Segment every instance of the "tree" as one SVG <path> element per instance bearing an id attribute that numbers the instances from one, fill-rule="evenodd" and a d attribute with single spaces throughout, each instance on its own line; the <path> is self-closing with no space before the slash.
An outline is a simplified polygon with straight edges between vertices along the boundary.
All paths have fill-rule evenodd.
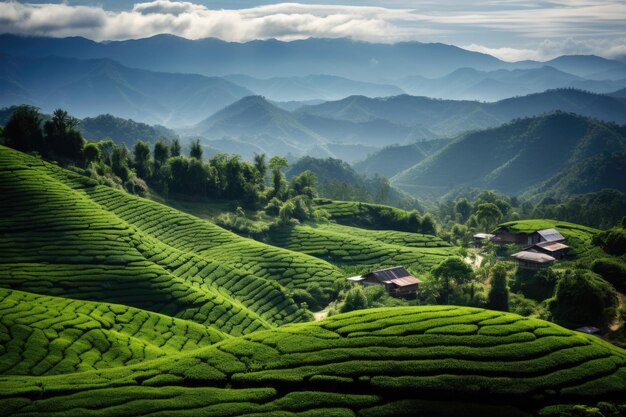
<path id="1" fill-rule="evenodd" d="M 60 156 L 75 160 L 82 159 L 82 151 L 84 144 L 84 140 L 79 132 L 74 129 L 79 122 L 79 120 L 69 115 L 66 110 L 58 109 L 55 110 L 51 119 L 45 122 L 44 126 L 44 130 L 46 134 L 46 145 L 51 153 Z"/>
<path id="2" fill-rule="evenodd" d="M 176 157 L 181 155 L 181 145 L 179 139 L 178 140 L 177 138 L 173 140 L 170 147 L 170 154 L 172 157 Z"/>
<path id="3" fill-rule="evenodd" d="M 361 286 L 350 289 L 346 295 L 345 301 L 341 309 L 341 312 L 347 312 L 362 309 L 364 309 L 368 307 L 367 297 Z"/>
<path id="4" fill-rule="evenodd" d="M 574 328 L 591 325 L 604 328 L 615 318 L 617 305 L 617 295 L 615 289 L 598 275 L 588 270 L 566 270 L 557 284 L 554 297 L 547 303 L 555 322 L 565 327 Z"/>
<path id="5" fill-rule="evenodd" d="M 296 196 L 303 195 L 309 198 L 313 198 L 317 196 L 317 192 L 315 188 L 317 183 L 317 179 L 314 173 L 311 170 L 307 170 L 292 178 L 291 183 L 291 187 L 293 191 Z"/>
<path id="6" fill-rule="evenodd" d="M 265 187 L 267 168 L 266 155 L 263 153 L 259 154 L 255 153 L 253 161 L 258 174 L 259 183 L 263 189 Z"/>
<path id="7" fill-rule="evenodd" d="M 269 163 L 269 167 L 272 171 L 272 175 L 273 189 L 272 195 L 282 200 L 285 200 L 287 196 L 285 194 L 287 184 L 284 175 L 281 170 L 288 167 L 288 162 L 286 158 L 277 156 L 275 156 L 270 159 Z"/>
<path id="8" fill-rule="evenodd" d="M 138 176 L 145 179 L 150 176 L 150 148 L 148 144 L 144 141 L 138 140 L 135 145 L 133 151 L 134 163 L 136 170 Z"/>
<path id="9" fill-rule="evenodd" d="M 111 167 L 113 172 L 124 181 L 128 180 L 130 176 L 129 163 L 129 153 L 128 149 L 124 143 L 120 146 L 114 146 L 112 151 L 111 160 Z"/>
<path id="10" fill-rule="evenodd" d="M 478 221 L 484 224 L 485 230 L 489 230 L 491 225 L 492 226 L 494 225 L 504 216 L 496 204 L 492 203 L 482 203 L 477 206 L 476 215 Z"/>
<path id="11" fill-rule="evenodd" d="M 202 160 L 203 152 L 202 148 L 200 144 L 200 139 L 195 139 L 197 140 L 191 142 L 190 155 L 191 158 L 194 158 L 198 160 Z"/>
<path id="12" fill-rule="evenodd" d="M 165 165 L 166 162 L 170 156 L 170 150 L 166 142 L 162 140 L 158 140 L 154 146 L 154 155 L 155 171 L 158 171 L 161 167 Z M 172 156 L 176 156 L 173 153 Z M 180 156 L 180 151 L 179 154 Z"/>
<path id="13" fill-rule="evenodd" d="M 15 149 L 27 152 L 35 151 L 42 152 L 44 143 L 41 127 L 42 116 L 38 108 L 28 105 L 21 105 L 16 108 L 6 125 L 4 131 L 4 136 L 6 140 L 6 145 Z"/>
<path id="14" fill-rule="evenodd" d="M 279 218 L 281 223 L 283 224 L 287 224 L 292 217 L 293 213 L 295 209 L 295 206 L 292 202 L 288 201 L 283 203 L 279 211 Z"/>
<path id="15" fill-rule="evenodd" d="M 83 149 L 83 153 L 86 163 L 88 164 L 99 161 L 101 157 L 101 153 L 100 149 L 98 145 L 94 143 L 87 143 Z"/>
<path id="16" fill-rule="evenodd" d="M 472 268 L 468 265 L 459 257 L 448 257 L 432 270 L 432 274 L 440 289 L 440 293 L 443 304 L 448 304 L 449 295 L 455 287 L 470 282 L 474 277 Z"/>
<path id="17" fill-rule="evenodd" d="M 435 235 L 437 227 L 433 215 L 429 213 L 426 213 L 421 220 L 421 222 L 419 232 L 423 234 L 426 234 Z"/>
<path id="18" fill-rule="evenodd" d="M 461 198 L 456 201 L 454 209 L 457 214 L 459 214 L 461 222 L 464 223 L 466 222 L 471 214 L 471 205 L 468 200 L 464 198 Z"/>
<path id="19" fill-rule="evenodd" d="M 497 262 L 491 270 L 491 287 L 488 296 L 488 307 L 494 310 L 505 311 L 509 311 L 509 290 L 507 284 L 507 276 L 508 266 L 502 262 Z"/>

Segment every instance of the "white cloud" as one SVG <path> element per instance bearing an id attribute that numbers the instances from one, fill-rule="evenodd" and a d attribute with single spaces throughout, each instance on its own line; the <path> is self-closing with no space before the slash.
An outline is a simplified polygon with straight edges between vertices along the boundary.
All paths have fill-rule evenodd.
<path id="1" fill-rule="evenodd" d="M 571 39 L 545 40 L 536 44 L 534 48 L 512 48 L 508 47 L 492 48 L 478 44 L 473 44 L 462 46 L 464 49 L 489 54 L 506 61 L 512 61 L 531 60 L 546 61 L 562 55 L 597 55 L 609 58 L 613 58 L 626 56 L 626 37 L 619 39 L 599 39 L 577 40 Z"/>
<path id="2" fill-rule="evenodd" d="M 395 42 L 405 40 L 433 41 L 468 45 L 467 49 L 489 53 L 508 60 L 541 59 L 573 51 L 613 56 L 623 54 L 626 47 L 626 2 L 597 0 L 484 0 L 473 2 L 445 0 L 412 2 L 395 0 L 383 4 L 405 5 L 411 3 L 411 8 L 394 8 L 366 6 L 286 3 L 264 5 L 242 9 L 213 9 L 191 1 L 154 0 L 134 4 L 131 9 L 113 12 L 98 6 L 74 6 L 67 4 L 31 4 L 12 1 L 0 3 L 0 26 L 3 32 L 31 35 L 61 36 L 82 36 L 96 40 L 117 40 L 148 37 L 161 33 L 168 33 L 192 39 L 215 37 L 230 41 L 244 41 L 273 38 L 291 40 L 312 37 L 348 37 L 353 39 L 380 42 Z"/>

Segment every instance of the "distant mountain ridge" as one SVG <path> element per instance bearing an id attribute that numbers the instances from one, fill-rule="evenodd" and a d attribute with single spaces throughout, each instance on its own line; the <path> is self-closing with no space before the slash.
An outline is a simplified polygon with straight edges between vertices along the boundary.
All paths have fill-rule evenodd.
<path id="1" fill-rule="evenodd" d="M 574 178 L 582 172 L 580 167 L 589 165 L 590 158 L 595 158 L 599 155 L 626 151 L 626 128 L 569 113 L 557 112 L 542 116 L 517 120 L 497 128 L 464 134 L 427 158 L 392 178 L 395 185 L 411 193 L 425 192 L 434 195 L 442 195 L 456 188 L 473 187 L 492 189 L 511 195 L 519 195 L 534 189 L 550 194 L 551 185 L 570 192 L 593 192 L 611 185 L 606 180 L 610 175 L 596 175 L 595 180 L 579 177 L 586 185 L 577 191 L 575 187 L 563 183 L 564 178 Z M 584 172 L 601 171 L 612 173 L 619 172 L 619 168 L 612 166 L 620 163 L 624 158 L 603 157 Z"/>
<path id="2" fill-rule="evenodd" d="M 82 60 L 50 56 L 44 57 L 27 57 L 0 55 L 0 106 L 6 106 L 25 103 L 37 105 L 45 112 L 50 112 L 59 107 L 67 109 L 77 117 L 91 117 L 106 113 L 147 123 L 180 126 L 191 124 L 252 92 L 221 78 L 187 74 L 161 73 L 127 67 L 109 59 Z"/>
<path id="3" fill-rule="evenodd" d="M 573 89 L 558 89 L 535 94 L 507 99 L 492 103 L 469 101 L 442 100 L 405 95 L 383 98 L 369 98 L 361 96 L 354 96 L 339 100 L 299 108 L 296 113 L 359 123 L 377 119 L 382 119 L 401 126 L 425 129 L 441 137 L 452 137 L 469 130 L 479 130 L 497 126 L 517 118 L 536 116 L 556 110 L 571 112 L 598 119 L 622 124 L 626 123 L 626 99 L 595 94 Z"/>

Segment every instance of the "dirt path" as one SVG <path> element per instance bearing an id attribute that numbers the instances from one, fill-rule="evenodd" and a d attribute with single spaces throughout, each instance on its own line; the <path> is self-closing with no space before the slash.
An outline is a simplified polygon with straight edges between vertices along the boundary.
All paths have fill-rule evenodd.
<path id="1" fill-rule="evenodd" d="M 616 317 L 613 322 L 609 325 L 609 329 L 612 331 L 616 331 L 619 329 L 620 325 L 619 317 Z M 623 294 L 618 293 L 618 310 L 622 308 L 626 303 L 626 296 Z"/>
<path id="2" fill-rule="evenodd" d="M 319 321 L 323 319 L 328 316 L 328 311 L 326 310 L 322 310 L 318 312 L 314 312 L 313 314 L 316 321 Z"/>
<path id="3" fill-rule="evenodd" d="M 473 260 L 470 256 L 463 258 L 463 261 L 471 266 L 475 270 L 479 268 L 481 264 L 484 257 L 481 255 L 475 252 L 473 252 L 475 256 Z"/>

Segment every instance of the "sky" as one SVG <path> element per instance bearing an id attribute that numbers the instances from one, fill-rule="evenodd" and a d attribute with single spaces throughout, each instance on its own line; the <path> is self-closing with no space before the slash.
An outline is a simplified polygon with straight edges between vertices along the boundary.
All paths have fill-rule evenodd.
<path id="1" fill-rule="evenodd" d="M 527 59 L 546 60 L 565 54 L 593 54 L 609 58 L 626 57 L 626 1 L 578 0 L 527 1 L 515 0 L 412 0 L 361 0 L 274 2 L 254 0 L 193 0 L 189 1 L 159 0 L 139 2 L 115 0 L 68 0 L 61 2 L 35 0 L 31 1 L 0 1 L 0 33 L 62 37 L 67 36 L 81 36 L 98 41 L 133 39 L 168 33 L 192 39 L 215 37 L 229 41 L 244 42 L 249 40 L 274 38 L 286 41 L 311 37 L 346 37 L 361 41 L 391 43 L 402 41 L 439 42 L 490 54 L 510 62 Z"/>

